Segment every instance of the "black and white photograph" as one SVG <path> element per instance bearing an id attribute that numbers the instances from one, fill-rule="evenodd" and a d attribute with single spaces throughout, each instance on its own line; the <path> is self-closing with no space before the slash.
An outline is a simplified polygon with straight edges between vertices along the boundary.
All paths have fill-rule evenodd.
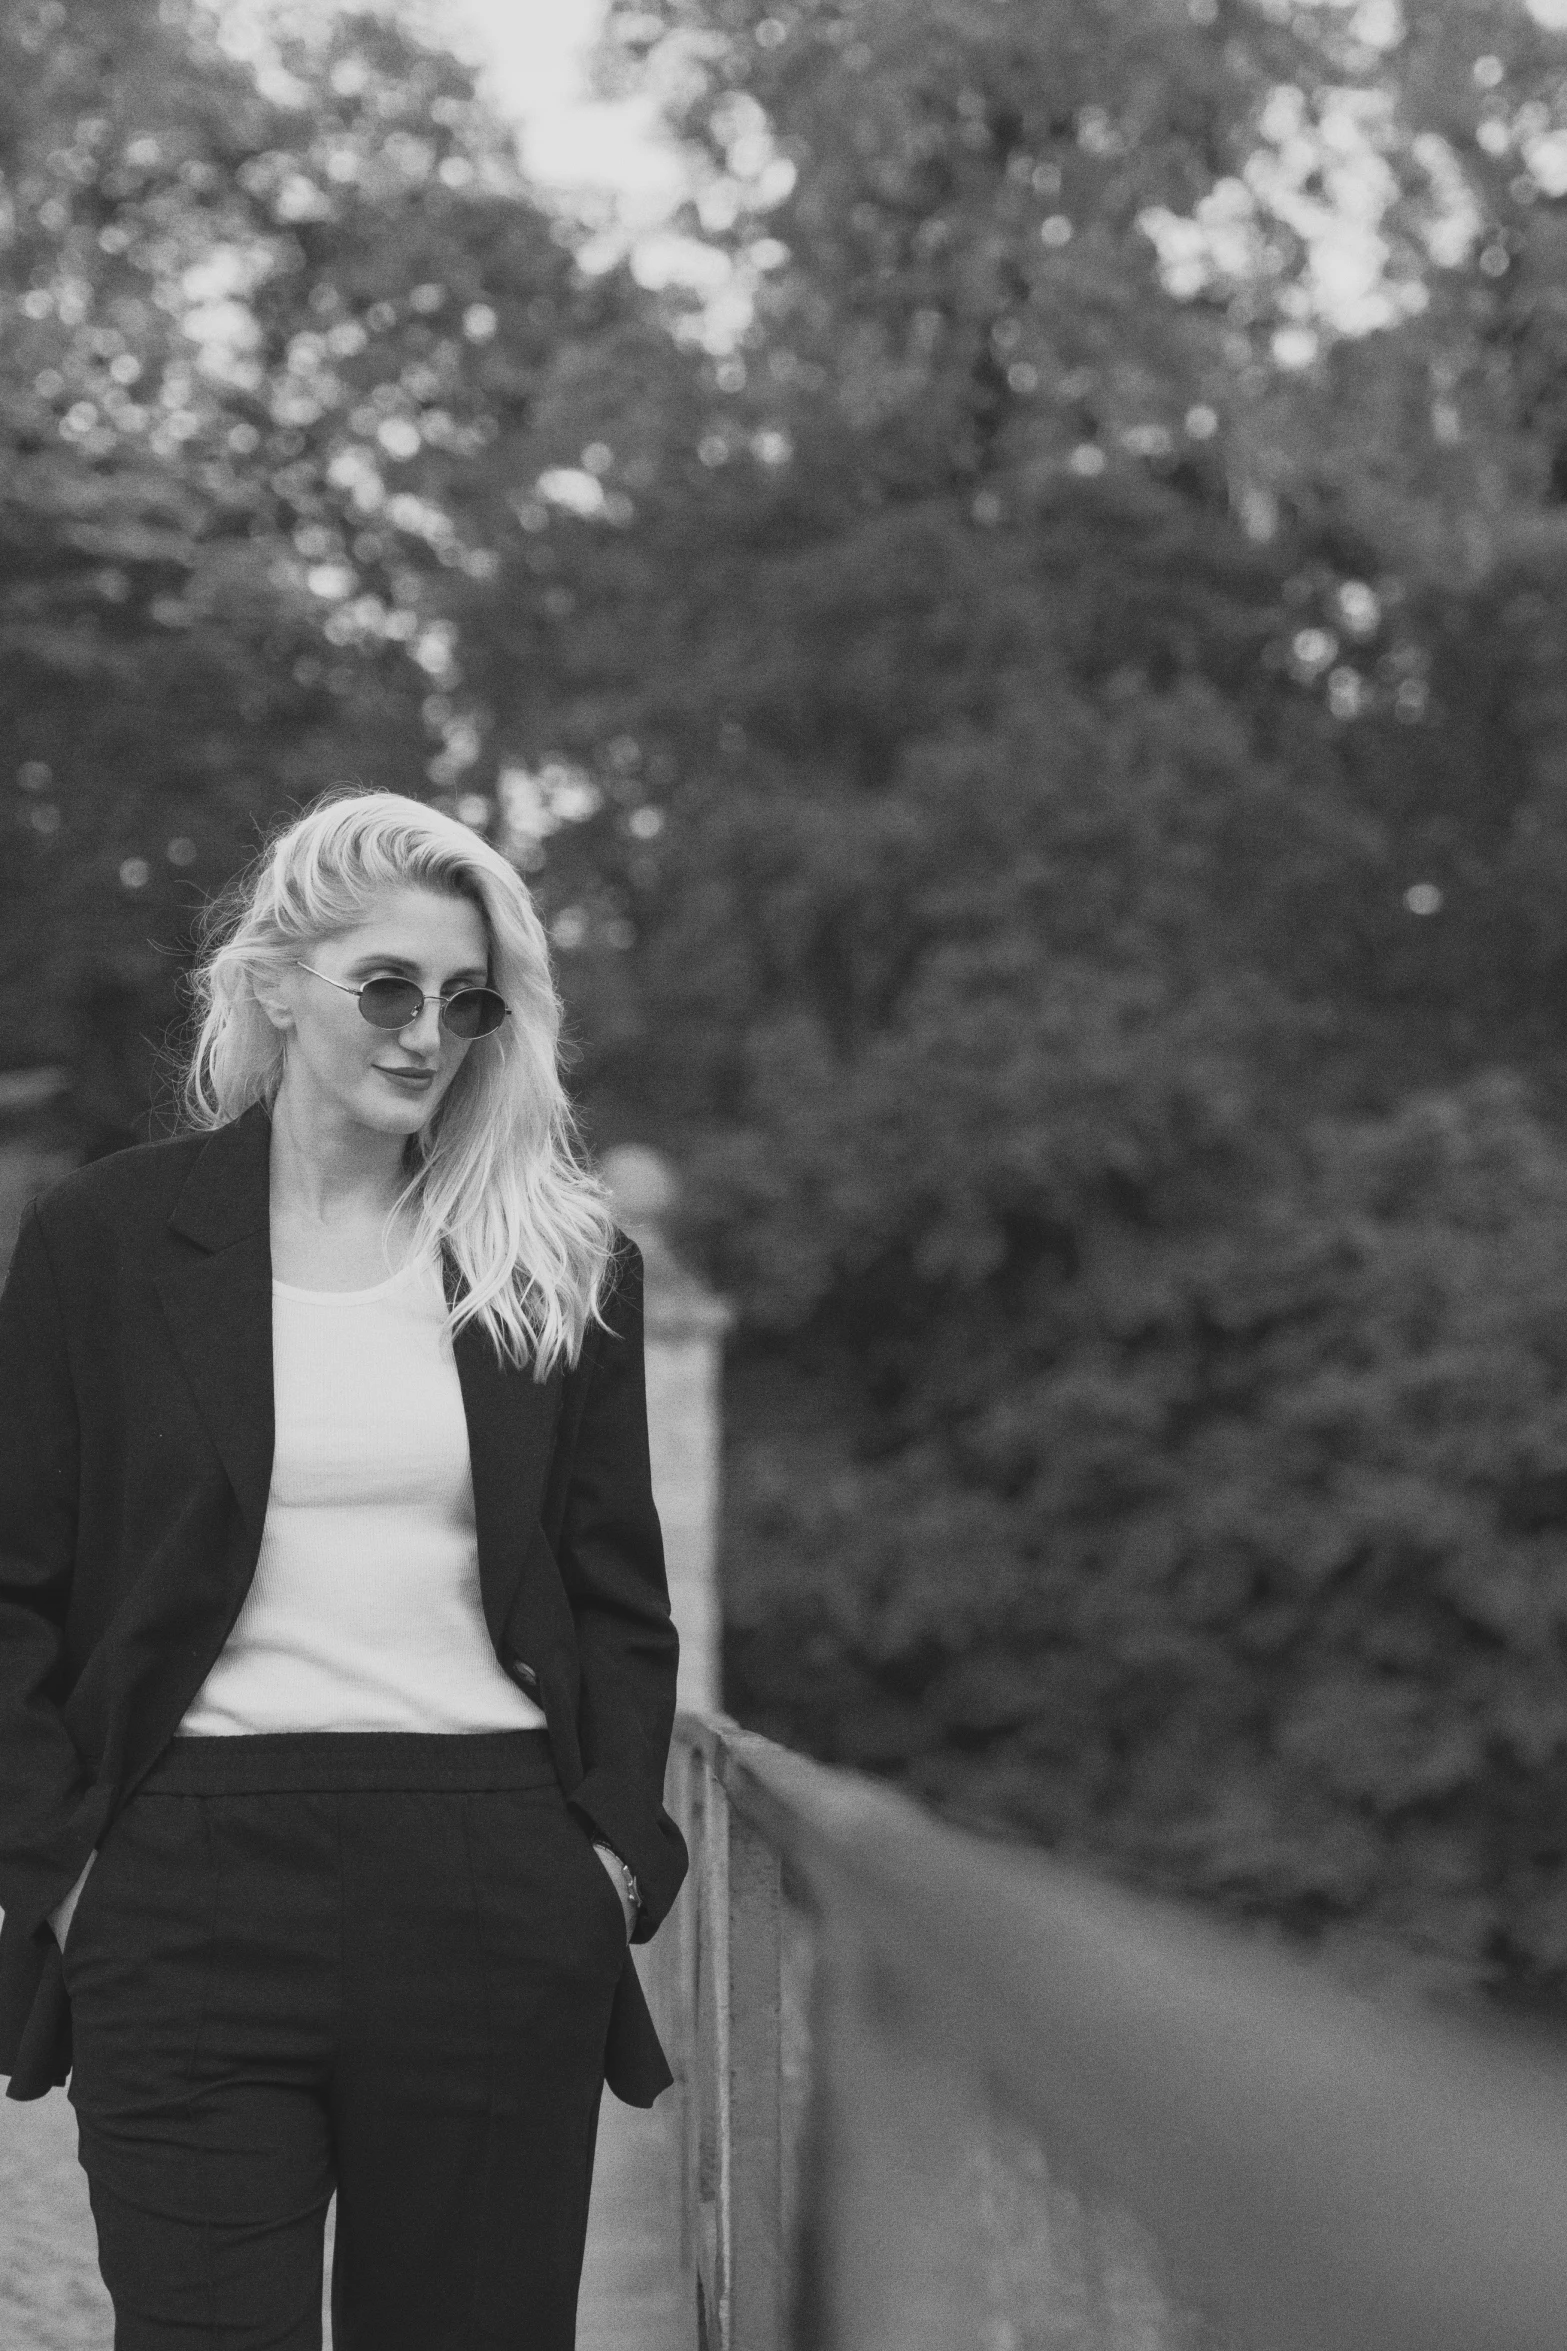
<path id="1" fill-rule="evenodd" d="M 1567 2295 L 1567 0 L 0 0 L 0 2351 L 1563 2351 Z"/>

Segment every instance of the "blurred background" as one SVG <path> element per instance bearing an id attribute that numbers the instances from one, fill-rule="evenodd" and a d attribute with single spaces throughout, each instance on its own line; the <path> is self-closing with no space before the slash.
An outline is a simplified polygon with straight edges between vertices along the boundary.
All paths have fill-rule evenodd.
<path id="1" fill-rule="evenodd" d="M 788 1743 L 899 1779 L 953 1817 L 1199 1897 L 1373 1977 L 1556 2016 L 1567 1974 L 1567 0 L 562 0 L 360 10 L 183 0 L 6 0 L 0 11 L 0 1140 L 5 1218 L 52 1169 L 165 1131 L 198 914 L 274 823 L 344 783 L 423 794 L 505 848 L 531 879 L 553 934 L 591 1145 L 651 1145 L 681 1172 L 680 1247 L 730 1304 L 722 1549 L 725 1704 Z"/>

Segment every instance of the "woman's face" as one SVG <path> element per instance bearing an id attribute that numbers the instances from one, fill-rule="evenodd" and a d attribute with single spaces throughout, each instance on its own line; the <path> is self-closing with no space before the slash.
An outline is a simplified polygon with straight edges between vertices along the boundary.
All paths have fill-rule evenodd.
<path id="1" fill-rule="evenodd" d="M 386 1135 L 410 1136 L 428 1123 L 471 1050 L 494 1050 L 493 1044 L 455 1037 L 440 1026 L 438 996 L 487 981 L 488 943 L 483 917 L 472 901 L 413 886 L 378 893 L 358 925 L 299 950 L 312 971 L 286 966 L 264 999 L 269 1016 L 287 1035 L 284 1083 L 302 1110 L 339 1117 Z M 364 1021 L 352 990 L 384 975 L 410 979 L 427 999 L 417 1018 L 400 1031 L 381 1030 Z"/>

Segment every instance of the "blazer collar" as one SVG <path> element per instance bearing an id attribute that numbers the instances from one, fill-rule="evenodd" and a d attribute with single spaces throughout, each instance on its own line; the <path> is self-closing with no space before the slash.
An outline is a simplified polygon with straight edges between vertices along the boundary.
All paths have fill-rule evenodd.
<path id="1" fill-rule="evenodd" d="M 168 1221 L 171 1229 L 213 1253 L 270 1228 L 270 1118 L 266 1106 L 258 1101 L 233 1121 L 212 1131 L 199 1153 Z"/>

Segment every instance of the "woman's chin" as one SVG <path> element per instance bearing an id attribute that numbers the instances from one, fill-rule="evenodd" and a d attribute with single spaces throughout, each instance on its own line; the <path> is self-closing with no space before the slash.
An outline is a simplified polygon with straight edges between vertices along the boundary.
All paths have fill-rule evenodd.
<path id="1" fill-rule="evenodd" d="M 358 1122 L 381 1134 L 407 1136 L 418 1132 L 429 1121 L 439 1097 L 431 1090 L 423 1095 L 403 1094 L 389 1086 L 377 1085 L 357 1095 L 349 1107 L 352 1115 Z"/>

